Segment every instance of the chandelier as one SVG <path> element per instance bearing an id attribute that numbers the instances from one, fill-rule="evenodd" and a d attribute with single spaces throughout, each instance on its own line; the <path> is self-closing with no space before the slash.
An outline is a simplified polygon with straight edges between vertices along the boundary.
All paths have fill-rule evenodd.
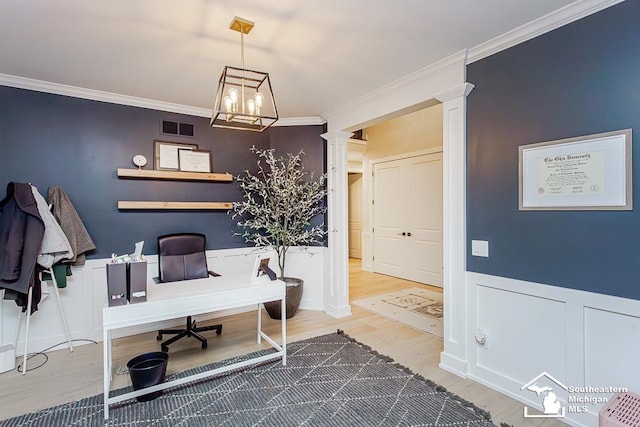
<path id="1" fill-rule="evenodd" d="M 230 25 L 230 29 L 239 32 L 241 36 L 241 67 L 225 66 L 219 81 L 212 113 L 211 126 L 231 129 L 248 130 L 262 132 L 278 120 L 278 114 L 268 73 L 246 69 L 244 63 L 244 35 L 249 33 L 255 24 L 243 18 L 235 17 Z"/>

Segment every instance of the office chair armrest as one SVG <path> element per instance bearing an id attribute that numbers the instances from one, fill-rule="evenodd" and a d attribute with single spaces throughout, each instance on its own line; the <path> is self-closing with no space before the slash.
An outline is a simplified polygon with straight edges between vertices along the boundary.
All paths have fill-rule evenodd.
<path id="1" fill-rule="evenodd" d="M 214 277 L 218 277 L 221 276 L 221 275 L 213 271 L 209 270 L 208 272 L 210 276 Z"/>

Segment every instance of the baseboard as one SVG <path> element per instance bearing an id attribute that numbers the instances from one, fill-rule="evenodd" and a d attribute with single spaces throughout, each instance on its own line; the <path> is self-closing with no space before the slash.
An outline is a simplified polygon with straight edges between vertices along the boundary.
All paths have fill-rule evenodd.
<path id="1" fill-rule="evenodd" d="M 332 305 L 328 305 L 324 313 L 329 316 L 338 319 L 351 316 L 352 314 L 351 310 L 351 306 L 349 305 L 338 307 Z"/>
<path id="2" fill-rule="evenodd" d="M 460 377 L 467 378 L 468 374 L 468 364 L 467 362 L 456 357 L 448 354 L 444 352 L 440 352 L 440 361 L 439 366 L 440 368 Z"/>

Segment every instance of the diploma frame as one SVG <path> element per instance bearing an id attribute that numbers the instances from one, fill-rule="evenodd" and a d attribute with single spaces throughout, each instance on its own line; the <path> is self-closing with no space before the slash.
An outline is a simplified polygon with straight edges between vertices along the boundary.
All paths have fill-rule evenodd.
<path id="1" fill-rule="evenodd" d="M 197 172 L 210 173 L 212 169 L 211 166 L 211 151 L 207 150 L 186 149 L 178 148 L 179 166 L 179 170 L 186 172 Z"/>
<path id="2" fill-rule="evenodd" d="M 615 131 L 519 146 L 519 211 L 537 210 L 561 211 L 566 210 L 632 210 L 632 129 Z"/>
<path id="3" fill-rule="evenodd" d="M 168 170 L 179 171 L 179 161 L 178 150 L 181 149 L 196 150 L 199 146 L 196 144 L 182 143 L 163 141 L 156 140 L 154 143 L 154 170 Z"/>

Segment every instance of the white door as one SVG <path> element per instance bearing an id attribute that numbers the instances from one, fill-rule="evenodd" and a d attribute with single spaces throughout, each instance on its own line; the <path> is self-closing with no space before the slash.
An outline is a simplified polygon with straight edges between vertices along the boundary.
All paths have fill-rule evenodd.
<path id="1" fill-rule="evenodd" d="M 404 226 L 404 218 L 401 207 L 405 198 L 398 189 L 401 185 L 402 179 L 401 165 L 397 162 L 387 162 L 374 165 L 373 229 L 374 243 L 373 259 L 374 271 L 398 277 L 404 277 L 403 253 L 405 244 L 405 238 L 402 234 Z"/>
<path id="2" fill-rule="evenodd" d="M 374 164 L 374 194 L 373 209 L 374 225 L 373 229 L 374 241 L 374 271 L 422 283 L 442 286 L 442 206 L 442 153 L 436 153 Z"/>
<path id="3" fill-rule="evenodd" d="M 348 190 L 349 200 L 348 212 L 349 228 L 349 257 L 361 259 L 362 255 L 362 208 L 361 204 L 362 198 L 362 173 L 349 173 L 349 186 Z"/>

